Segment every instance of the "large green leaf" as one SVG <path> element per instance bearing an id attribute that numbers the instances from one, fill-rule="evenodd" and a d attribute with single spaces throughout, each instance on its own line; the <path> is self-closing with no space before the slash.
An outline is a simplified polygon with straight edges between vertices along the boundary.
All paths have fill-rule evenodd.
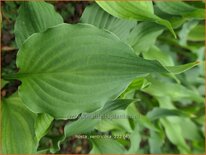
<path id="1" fill-rule="evenodd" d="M 15 26 L 15 35 L 17 46 L 20 48 L 24 42 L 28 37 L 34 33 L 45 31 L 48 28 L 54 26 L 58 24 L 63 23 L 63 18 L 57 13 L 56 13 L 54 8 L 51 4 L 41 1 L 43 2 L 23 2 L 19 10 L 19 15 L 16 21 Z"/>
<path id="2" fill-rule="evenodd" d="M 111 15 L 106 12 L 96 4 L 92 4 L 92 5 L 86 7 L 82 15 L 80 20 L 81 22 L 91 24 L 96 26 L 102 29 L 106 29 L 114 33 L 122 40 L 126 40 L 129 34 L 131 29 L 136 25 L 136 22 L 134 21 L 130 21 L 117 18 Z"/>
<path id="3" fill-rule="evenodd" d="M 205 13 L 204 9 L 197 8 L 186 3 L 184 2 L 179 1 L 175 2 L 156 2 L 157 6 L 163 11 L 169 14 L 176 15 L 180 15 L 184 17 L 192 18 L 203 19 L 205 18 Z"/>
<path id="4" fill-rule="evenodd" d="M 167 71 L 156 61 L 145 60 L 136 56 L 132 49 L 126 44 L 121 41 L 114 35 L 107 31 L 101 30 L 89 24 L 78 24 L 74 25 L 66 24 L 61 24 L 42 33 L 34 34 L 27 40 L 19 51 L 17 57 L 17 65 L 20 69 L 19 73 L 6 77 L 8 78 L 19 79 L 22 83 L 19 89 L 19 95 L 27 106 L 35 113 L 47 113 L 58 119 L 62 118 L 64 119 L 83 112 L 89 112 L 94 111 L 102 107 L 107 101 L 115 99 L 124 91 L 131 81 L 137 77 L 142 77 L 150 73 L 158 72 L 167 73 Z"/>
<path id="5" fill-rule="evenodd" d="M 170 23 L 166 20 L 162 19 L 154 14 L 153 6 L 152 1 L 128 1 L 124 2 L 120 1 L 97 1 L 97 4 L 101 7 L 106 11 L 112 15 L 119 18 L 127 19 L 132 20 L 130 19 L 141 21 L 151 21 L 165 26 L 172 32 L 174 36 L 176 36 Z"/>
<path id="6" fill-rule="evenodd" d="M 35 153 L 37 148 L 37 142 L 35 136 L 34 126 L 36 118 L 36 115 L 31 112 L 23 105 L 21 100 L 17 95 L 13 95 L 7 99 L 3 99 L 1 103 L 2 113 L 2 122 L 1 126 L 2 144 L 2 150 L 1 150 L 3 154 L 28 154 Z"/>
<path id="7" fill-rule="evenodd" d="M 163 32 L 164 27 L 160 25 L 153 23 L 147 22 L 143 22 L 138 24 L 137 25 L 131 32 L 131 33 L 128 38 L 128 42 L 134 49 L 137 54 L 139 54 L 139 52 L 147 52 L 152 45 L 154 45 L 155 42 L 157 37 Z"/>

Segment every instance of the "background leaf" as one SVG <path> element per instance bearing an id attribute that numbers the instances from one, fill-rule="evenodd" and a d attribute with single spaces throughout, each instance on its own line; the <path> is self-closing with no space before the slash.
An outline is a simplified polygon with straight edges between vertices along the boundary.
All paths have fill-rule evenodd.
<path id="1" fill-rule="evenodd" d="M 164 27 L 160 25 L 154 23 L 148 22 L 141 22 L 143 23 L 138 23 L 135 27 L 131 32 L 128 38 L 128 42 L 133 48 L 135 52 L 135 53 L 140 54 L 140 52 L 147 52 L 151 46 L 155 44 L 156 39 L 163 31 Z"/>
<path id="2" fill-rule="evenodd" d="M 205 17 L 204 9 L 196 8 L 195 7 L 188 4 L 184 2 L 179 1 L 177 2 L 156 2 L 157 6 L 163 11 L 170 14 L 175 15 L 179 15 L 191 18 L 191 17 L 199 19 L 204 19 Z"/>
<path id="3" fill-rule="evenodd" d="M 18 47 L 20 48 L 24 42 L 28 37 L 34 33 L 41 32 L 45 31 L 47 28 L 63 23 L 63 19 L 59 14 L 55 12 L 54 7 L 50 4 L 43 1 L 41 2 L 23 2 L 19 10 L 19 15 L 16 21 L 15 26 L 15 30 L 14 28 L 16 41 Z"/>
<path id="4" fill-rule="evenodd" d="M 2 140 L 2 153 L 5 154 L 18 154 L 35 153 L 37 148 L 37 142 L 35 137 L 34 122 L 35 124 L 36 115 L 29 111 L 22 103 L 21 99 L 20 99 L 17 95 L 17 94 L 12 96 L 7 99 L 3 99 L 2 104 L 1 102 L 2 114 L 2 126 L 1 130 Z"/>
<path id="5" fill-rule="evenodd" d="M 92 140 L 93 147 L 90 153 L 91 154 L 108 154 L 112 153 L 115 154 L 123 154 L 127 151 L 126 150 L 123 145 L 122 146 L 119 142 L 112 139 L 92 139 L 91 142 Z"/>
<path id="6" fill-rule="evenodd" d="M 114 1 L 116 2 L 110 1 L 97 1 L 97 4 L 101 7 L 106 11 L 112 15 L 119 18 L 127 19 L 132 20 L 130 19 L 141 21 L 150 21 L 155 22 L 168 28 L 175 37 L 177 37 L 176 36 L 170 23 L 166 20 L 162 19 L 154 14 L 153 6 L 152 1 L 135 1 L 137 2 L 131 1 L 122 2 Z"/>
<path id="7" fill-rule="evenodd" d="M 60 137 L 60 138 L 56 140 L 53 146 L 50 150 L 53 153 L 60 149 L 60 143 L 62 143 L 65 139 L 66 138 L 76 134 L 79 134 L 88 133 L 94 130 L 96 126 L 100 123 L 101 123 L 102 116 L 111 112 L 115 110 L 119 110 L 124 109 L 132 102 L 132 100 L 126 99 L 122 100 L 118 100 L 107 102 L 104 107 L 100 110 L 95 112 L 89 113 L 85 113 L 77 120 L 71 123 L 66 124 L 64 128 L 64 135 Z"/>
<path id="8" fill-rule="evenodd" d="M 82 15 L 80 20 L 81 22 L 91 24 L 96 26 L 102 29 L 105 29 L 110 31 L 116 34 L 120 39 L 125 41 L 129 35 L 130 34 L 130 30 L 136 25 L 136 22 L 134 21 L 130 21 L 117 18 L 111 15 L 106 12 L 96 4 L 89 5 L 91 6 L 86 7 Z"/>

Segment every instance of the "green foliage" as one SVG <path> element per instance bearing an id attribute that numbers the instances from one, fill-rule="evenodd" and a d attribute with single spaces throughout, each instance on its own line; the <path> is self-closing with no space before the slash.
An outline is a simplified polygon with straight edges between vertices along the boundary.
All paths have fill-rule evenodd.
<path id="1" fill-rule="evenodd" d="M 26 39 L 34 33 L 42 32 L 46 30 L 47 28 L 63 23 L 63 20 L 61 16 L 55 12 L 55 11 L 52 5 L 45 2 L 23 2 L 21 5 L 20 9 L 19 7 L 19 15 L 16 21 L 14 32 L 15 30 L 15 33 L 17 46 L 20 48 Z"/>
<path id="2" fill-rule="evenodd" d="M 17 67 L 21 68 L 18 73 L 9 78 L 16 78 L 21 80 L 22 84 L 19 89 L 19 94 L 28 107 L 35 113 L 45 112 L 56 118 L 60 118 L 65 119 L 83 112 L 90 112 L 102 107 L 108 100 L 113 100 L 117 98 L 134 78 L 144 76 L 149 73 L 158 72 L 162 73 L 167 72 L 161 65 L 154 61 L 150 61 L 137 57 L 130 47 L 121 41 L 115 36 L 109 32 L 100 30 L 93 26 L 85 24 L 70 25 L 68 24 L 63 24 L 53 28 L 51 28 L 44 32 L 33 35 L 29 38 L 18 52 L 17 61 Z M 59 53 L 56 53 L 56 49 L 58 49 Z M 63 40 L 66 36 L 67 40 Z M 41 56 L 37 55 L 41 52 Z M 52 46 L 48 47 L 53 42 Z M 100 42 L 103 44 L 98 44 Z"/>
<path id="3" fill-rule="evenodd" d="M 203 128 L 205 124 L 204 119 L 205 76 L 204 53 L 205 48 L 204 43 L 204 8 L 202 2 L 154 2 L 150 1 L 126 2 L 96 1 L 86 7 L 78 24 L 69 24 L 63 23 L 63 19 L 55 10 L 51 4 L 44 2 L 22 2 L 20 7 L 15 25 L 15 36 L 18 49 L 16 64 L 20 71 L 7 74 L 3 73 L 2 88 L 13 79 L 21 81 L 18 92 L 7 98 L 3 97 L 1 106 L 2 110 L 2 154 L 53 153 L 58 152 L 65 141 L 73 136 L 84 134 L 88 136 L 97 134 L 117 137 L 128 135 L 129 138 L 90 138 L 90 154 L 101 154 L 114 153 L 121 154 L 166 153 L 204 153 L 204 144 L 205 134 Z M 61 134 L 57 135 L 48 135 L 52 123 L 67 119 Z M 49 146 L 42 148 L 38 144 L 45 138 L 49 139 Z M 125 118 L 114 118 L 121 115 Z M 70 9 L 69 14 L 75 11 Z M 174 37 L 177 33 L 178 39 Z"/>
<path id="4" fill-rule="evenodd" d="M 96 4 L 92 4 L 91 6 L 86 7 L 82 15 L 80 20 L 81 22 L 91 24 L 102 29 L 106 29 L 115 34 L 122 40 L 124 41 L 127 40 L 128 37 L 132 28 L 136 25 L 136 23 L 135 21 L 131 21 L 120 19 L 117 18 L 111 15 L 106 12 Z"/>
<path id="5" fill-rule="evenodd" d="M 170 23 L 167 21 L 155 15 L 154 12 L 152 1 L 141 1 L 137 3 L 138 2 L 127 1 L 129 2 L 111 2 L 101 1 L 97 1 L 97 4 L 101 6 L 104 10 L 116 17 L 127 19 L 134 19 L 140 21 L 151 21 L 165 26 L 171 31 L 174 36 L 176 36 Z"/>
<path id="6" fill-rule="evenodd" d="M 30 153 L 34 153 L 37 147 L 37 141 L 35 137 L 35 135 L 34 124 L 36 119 L 36 115 L 27 109 L 22 103 L 21 99 L 15 94 L 7 99 L 3 99 L 2 104 L 2 127 L 1 131 L 2 139 L 2 153 L 5 154 L 12 154 Z"/>

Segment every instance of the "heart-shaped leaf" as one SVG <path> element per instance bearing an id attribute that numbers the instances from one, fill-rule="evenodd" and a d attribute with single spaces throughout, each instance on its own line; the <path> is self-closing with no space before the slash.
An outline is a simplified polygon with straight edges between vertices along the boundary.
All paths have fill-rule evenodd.
<path id="1" fill-rule="evenodd" d="M 124 91 L 131 81 L 137 77 L 141 77 L 153 72 L 167 72 L 165 68 L 163 67 L 156 61 L 145 60 L 136 56 L 131 47 L 119 40 L 115 35 L 97 28 L 91 25 L 85 24 L 69 25 L 71 24 L 61 24 L 42 33 L 35 34 L 26 41 L 18 52 L 17 61 L 17 65 L 20 69 L 19 73 L 9 78 L 16 78 L 21 80 L 22 84 L 19 88 L 19 95 L 27 106 L 35 113 L 47 113 L 58 119 L 65 119 L 83 112 L 89 112 L 94 111 L 100 108 L 108 101 L 113 100 L 119 96 Z"/>

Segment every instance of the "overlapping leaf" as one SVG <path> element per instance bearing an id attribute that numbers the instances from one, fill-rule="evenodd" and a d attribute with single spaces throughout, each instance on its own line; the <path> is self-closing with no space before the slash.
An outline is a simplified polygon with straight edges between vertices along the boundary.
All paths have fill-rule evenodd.
<path id="1" fill-rule="evenodd" d="M 1 133 L 2 137 L 1 141 L 2 147 L 1 153 L 6 154 L 18 154 L 35 153 L 37 148 L 37 142 L 35 136 L 34 124 L 36 119 L 36 115 L 29 111 L 23 104 L 20 98 L 16 95 L 12 96 L 7 99 L 3 99 L 2 104 L 1 102 L 2 114 Z"/>
<path id="2" fill-rule="evenodd" d="M 195 7 L 188 4 L 184 2 L 179 1 L 177 2 L 156 2 L 157 6 L 163 11 L 169 14 L 176 15 L 180 15 L 184 17 L 192 18 L 203 19 L 205 18 L 205 13 L 204 9 L 198 8 Z"/>
<path id="3" fill-rule="evenodd" d="M 47 28 L 54 26 L 58 24 L 63 23 L 63 19 L 59 14 L 55 12 L 54 7 L 50 4 L 43 1 L 41 2 L 23 2 L 23 3 L 20 7 L 19 11 L 19 15 L 16 21 L 15 26 L 15 34 L 17 46 L 20 48 L 25 40 L 31 35 L 34 33 L 41 32 L 45 31 Z"/>
<path id="4" fill-rule="evenodd" d="M 132 20 L 130 19 L 141 21 L 150 21 L 155 22 L 161 25 L 165 26 L 172 32 L 174 36 L 176 36 L 170 23 L 166 20 L 162 19 L 154 14 L 153 6 L 152 1 L 127 1 L 123 2 L 117 1 L 97 1 L 97 4 L 101 7 L 106 11 L 112 15 L 119 18 L 127 19 Z"/>
<path id="5" fill-rule="evenodd" d="M 38 115 L 35 123 L 35 132 L 37 140 L 37 141 L 41 141 L 40 140 L 44 135 L 46 135 L 47 132 L 53 120 L 53 116 L 52 118 L 50 115 L 43 113 L 42 113 Z"/>
<path id="6" fill-rule="evenodd" d="M 81 22 L 91 24 L 96 26 L 102 29 L 106 29 L 114 33 L 122 40 L 126 40 L 129 34 L 131 29 L 136 25 L 136 22 L 134 21 L 130 21 L 117 18 L 111 15 L 106 12 L 96 4 L 92 4 L 91 6 L 87 6 L 84 11 L 82 15 L 80 20 Z"/>
<path id="7" fill-rule="evenodd" d="M 128 43 L 133 47 L 135 52 L 138 54 L 140 54 L 140 52 L 147 52 L 151 46 L 155 44 L 156 39 L 163 31 L 164 27 L 160 25 L 153 23 L 147 22 L 144 22 L 140 23 L 136 26 L 135 27 L 131 32 L 131 33 L 128 38 Z"/>

